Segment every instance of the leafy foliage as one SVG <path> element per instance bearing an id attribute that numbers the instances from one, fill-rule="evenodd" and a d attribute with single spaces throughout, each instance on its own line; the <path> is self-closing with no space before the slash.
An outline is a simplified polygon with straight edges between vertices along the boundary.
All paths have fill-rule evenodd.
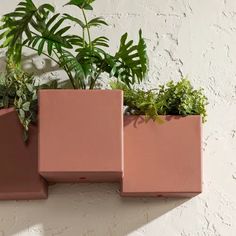
<path id="1" fill-rule="evenodd" d="M 112 83 L 111 85 L 113 89 L 120 89 L 124 91 L 124 104 L 127 108 L 126 109 L 126 114 L 139 115 L 145 115 L 150 118 L 154 120 L 160 120 L 159 115 L 201 115 L 203 121 L 205 123 L 207 115 L 206 111 L 207 99 L 203 93 L 203 89 L 196 90 L 192 87 L 191 83 L 187 79 L 183 79 L 175 84 L 173 81 L 171 81 L 164 85 L 159 86 L 157 89 L 147 91 L 131 89 L 126 85 L 122 83 L 118 82 Z"/>
<path id="2" fill-rule="evenodd" d="M 70 29 L 70 26 L 59 28 L 62 24 L 64 20 L 65 19 L 58 19 L 59 15 L 60 14 L 56 14 L 51 17 L 51 19 L 45 22 L 39 22 L 35 24 L 35 28 L 37 28 L 40 35 L 34 34 L 34 36 L 25 40 L 24 43 L 25 44 L 34 48 L 37 49 L 39 55 L 41 55 L 45 46 L 47 46 L 47 52 L 49 56 L 51 56 L 54 48 L 55 49 L 59 52 L 62 52 L 62 49 L 65 48 L 71 49 L 72 45 L 71 44 L 67 42 L 68 38 L 68 37 L 63 35 Z"/>
<path id="3" fill-rule="evenodd" d="M 26 73 L 20 69 L 13 68 L 15 69 L 9 70 L 7 74 L 0 74 L 0 109 L 14 107 L 18 113 L 20 121 L 24 128 L 24 140 L 26 141 L 28 137 L 28 133 L 29 127 L 31 123 L 35 123 L 37 118 L 37 90 L 41 88 L 49 89 L 50 88 L 57 88 L 57 84 L 55 80 L 51 82 L 40 86 L 36 84 L 35 78 L 33 76 Z"/>
<path id="4" fill-rule="evenodd" d="M 77 64 L 73 59 L 73 63 L 76 69 L 75 77 L 80 80 L 80 88 L 86 89 L 86 82 L 91 90 L 94 88 L 100 75 L 105 72 L 119 79 L 129 86 L 144 79 L 148 68 L 148 62 L 146 52 L 146 45 L 140 29 L 139 36 L 139 42 L 135 46 L 133 40 L 127 41 L 128 37 L 127 33 L 121 37 L 119 51 L 113 56 L 103 50 L 109 46 L 109 39 L 103 36 L 98 37 L 92 40 L 91 38 L 90 29 L 94 27 L 108 25 L 102 17 L 97 17 L 88 21 L 84 10 L 93 10 L 90 4 L 94 1 L 74 0 L 76 1 L 71 1 L 66 5 L 77 5 L 81 10 L 85 19 L 81 20 L 68 14 L 64 14 L 64 18 L 77 24 L 82 30 L 82 37 L 78 36 L 71 37 L 69 40 L 70 43 L 78 47 L 75 51 L 78 53 L 76 57 L 77 59 Z"/>
<path id="5" fill-rule="evenodd" d="M 2 23 L 0 30 L 3 31 L 0 35 L 0 40 L 3 40 L 1 47 L 7 47 L 7 54 L 11 55 L 15 54 L 15 64 L 20 64 L 22 51 L 26 47 L 38 52 L 39 55 L 43 54 L 47 56 L 65 70 L 71 83 L 74 88 L 85 89 L 91 89 L 95 88 L 102 73 L 106 73 L 117 78 L 128 86 L 144 79 L 147 71 L 148 63 L 146 52 L 146 45 L 140 29 L 139 36 L 139 41 L 137 45 L 132 40 L 128 40 L 127 33 L 122 36 L 120 42 L 120 46 L 118 52 L 112 55 L 104 50 L 109 47 L 109 39 L 104 36 L 100 36 L 93 39 L 91 36 L 90 30 L 94 28 L 108 25 L 102 17 L 97 17 L 87 20 L 86 13 L 87 10 L 93 10 L 92 6 L 93 0 L 71 0 L 65 5 L 70 5 L 74 6 L 82 12 L 82 19 L 66 14 L 55 14 L 53 5 L 48 4 L 44 4 L 38 7 L 34 4 L 32 0 L 21 0 L 16 9 L 2 18 Z M 63 26 L 65 21 L 70 21 L 80 27 L 81 31 L 81 35 L 73 35 L 69 34 L 70 26 Z"/>
<path id="6" fill-rule="evenodd" d="M 141 82 L 147 71 L 147 57 L 145 51 L 146 49 L 146 45 L 142 37 L 142 32 L 140 29 L 139 36 L 139 41 L 138 45 L 133 45 L 133 40 L 127 41 L 128 33 L 124 34 L 121 38 L 119 51 L 116 53 L 115 57 L 118 63 L 118 65 L 114 68 L 113 68 L 117 73 L 119 78 L 127 84 L 134 84 L 136 80 L 139 82 Z"/>
<path id="7" fill-rule="evenodd" d="M 37 91 L 34 85 L 35 82 L 33 77 L 20 70 L 15 70 L 10 73 L 6 75 L 1 75 L 0 80 L 0 109 L 4 108 L 15 107 L 16 111 L 18 112 L 19 118 L 25 130 L 25 139 L 27 138 L 27 134 L 29 127 L 30 123 L 36 121 L 37 101 Z"/>
<path id="8" fill-rule="evenodd" d="M 200 115 L 203 117 L 203 121 L 206 121 L 206 117 L 207 115 L 206 111 L 207 99 L 203 93 L 203 89 L 195 90 L 187 79 L 182 79 L 181 81 L 175 84 L 171 81 L 165 85 L 161 86 L 160 85 L 159 91 L 158 98 L 159 96 L 159 101 L 163 101 L 160 107 L 160 113 L 165 114 L 176 115 L 174 114 L 185 115 Z"/>
<path id="9" fill-rule="evenodd" d="M 67 74 L 70 82 L 73 88 L 86 89 L 93 89 L 96 85 L 97 81 L 102 73 L 107 73 L 118 78 L 129 86 L 131 84 L 144 79 L 147 69 L 147 65 L 146 46 L 140 30 L 138 45 L 135 45 L 131 39 L 129 42 L 127 34 L 122 36 L 119 50 L 115 55 L 111 55 L 103 50 L 109 47 L 109 39 L 104 36 L 100 36 L 92 39 L 90 32 L 94 27 L 108 26 L 103 17 L 98 17 L 88 20 L 84 11 L 93 10 L 92 6 L 93 0 L 70 0 L 67 5 L 72 5 L 78 7 L 84 17 L 80 19 L 64 13 L 63 15 L 56 13 L 54 7 L 49 4 L 35 5 L 32 0 L 21 0 L 14 11 L 2 16 L 0 28 L 0 37 L 1 43 L 0 48 L 6 48 L 7 63 L 5 75 L 1 75 L 0 82 L 0 108 L 15 107 L 19 115 L 20 120 L 27 134 L 30 123 L 36 121 L 37 107 L 37 90 L 42 87 L 36 85 L 34 77 L 23 71 L 21 66 L 22 52 L 26 47 L 36 51 L 39 55 L 43 54 L 58 64 Z M 79 26 L 82 30 L 80 35 L 73 35 L 69 34 L 70 26 L 64 26 L 65 21 L 69 21 Z M 44 84 L 42 88 L 57 88 L 57 83 L 51 84 Z"/>
<path id="10" fill-rule="evenodd" d="M 5 15 L 2 19 L 3 24 L 0 29 L 4 30 L 6 31 L 1 34 L 0 40 L 1 39 L 5 38 L 5 41 L 2 46 L 5 47 L 12 47 L 19 39 L 21 40 L 25 35 L 28 39 L 32 37 L 32 32 L 30 26 L 34 28 L 39 29 L 40 26 L 36 23 L 40 22 L 44 22 L 45 20 L 48 16 L 49 12 L 54 12 L 54 7 L 49 4 L 44 4 L 37 8 L 32 1 L 33 0 L 22 0 L 18 5 L 14 12 L 9 13 Z"/>

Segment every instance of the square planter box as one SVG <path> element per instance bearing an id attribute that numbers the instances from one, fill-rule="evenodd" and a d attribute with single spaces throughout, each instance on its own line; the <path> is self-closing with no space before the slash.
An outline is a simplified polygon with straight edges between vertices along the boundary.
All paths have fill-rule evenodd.
<path id="1" fill-rule="evenodd" d="M 123 142 L 123 115 L 122 111 L 123 101 L 123 96 L 122 91 L 115 90 L 42 90 L 39 93 L 39 159 L 39 171 L 41 175 L 51 182 L 109 182 L 120 181 L 122 174 Z"/>
<path id="2" fill-rule="evenodd" d="M 189 116 L 185 117 L 177 116 L 161 116 L 165 123 L 159 124 L 151 120 L 146 121 L 143 116 L 126 116 L 124 123 L 124 173 L 122 187 L 122 196 L 147 196 L 190 197 L 198 194 L 202 192 L 201 181 L 201 116 Z"/>
<path id="3" fill-rule="evenodd" d="M 20 200 L 43 199 L 47 198 L 47 185 L 45 181 L 39 176 L 38 171 L 38 160 L 37 155 L 38 135 L 37 128 L 32 126 L 29 134 L 30 135 L 28 145 L 23 140 L 23 130 L 18 118 L 16 111 L 13 109 L 2 109 L 0 112 L 0 182 L 0 200 Z"/>

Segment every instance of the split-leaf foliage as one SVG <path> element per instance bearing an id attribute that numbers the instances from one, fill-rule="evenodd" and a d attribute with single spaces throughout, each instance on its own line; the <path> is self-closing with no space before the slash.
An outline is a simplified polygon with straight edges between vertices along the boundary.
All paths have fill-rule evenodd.
<path id="1" fill-rule="evenodd" d="M 38 85 L 38 84 L 33 76 L 25 72 L 18 68 L 14 68 L 13 70 L 9 70 L 8 73 L 0 74 L 0 109 L 15 107 L 19 117 L 20 121 L 24 128 L 23 136 L 25 141 L 29 140 L 28 139 L 28 135 L 29 127 L 31 123 L 36 123 L 37 119 L 37 113 L 38 109 L 37 104 L 37 90 L 41 88 L 48 89 L 53 88 L 57 88 L 57 81 L 53 81 L 45 83 L 46 84 Z"/>
<path id="2" fill-rule="evenodd" d="M 6 49 L 6 71 L 0 76 L 0 109 L 4 108 L 13 107 L 17 110 L 21 122 L 27 134 L 30 123 L 36 121 L 37 109 L 37 90 L 43 86 L 37 86 L 34 76 L 25 72 L 22 67 L 22 56 L 24 49 L 29 49 L 35 51 L 40 55 L 42 54 L 58 64 L 60 68 L 64 69 L 68 76 L 68 80 L 74 89 L 94 89 L 97 85 L 102 73 L 106 73 L 116 78 L 124 83 L 129 87 L 134 83 L 142 81 L 145 77 L 148 67 L 148 62 L 146 52 L 146 45 L 142 35 L 142 30 L 139 31 L 139 39 L 136 45 L 133 40 L 128 40 L 128 34 L 126 33 L 121 37 L 118 51 L 113 55 L 106 50 L 109 46 L 109 38 L 102 36 L 92 38 L 91 33 L 91 29 L 108 25 L 102 17 L 97 17 L 88 19 L 86 12 L 93 10 L 92 4 L 95 0 L 71 0 L 65 5 L 70 5 L 76 8 L 76 16 L 72 16 L 66 13 L 56 13 L 54 7 L 48 3 L 38 6 L 31 0 L 21 0 L 14 11 L 3 16 L 0 23 L 0 48 Z M 71 24 L 76 24 L 78 34 L 70 34 Z M 54 80 L 54 83 L 44 84 L 43 88 L 57 88 L 57 84 Z M 81 19 L 77 17 L 81 12 Z"/>
<path id="3" fill-rule="evenodd" d="M 128 34 L 126 33 L 121 37 L 118 51 L 113 55 L 106 51 L 109 46 L 109 39 L 103 35 L 92 39 L 91 30 L 96 27 L 100 27 L 108 25 L 102 17 L 96 17 L 88 20 L 87 11 L 93 10 L 92 4 L 95 0 L 70 0 L 65 6 L 70 5 L 76 8 L 76 16 L 73 16 L 66 13 L 62 14 L 56 13 L 54 7 L 50 4 L 44 4 L 40 6 L 36 6 L 32 0 L 22 0 L 14 11 L 5 15 L 2 19 L 0 38 L 3 42 L 1 48 L 7 48 L 9 54 L 15 54 L 15 63 L 21 63 L 22 49 L 29 48 L 35 51 L 40 55 L 43 54 L 58 64 L 67 74 L 73 88 L 78 89 L 94 89 L 97 85 L 102 73 L 108 73 L 110 76 L 115 77 L 124 83 L 129 86 L 144 79 L 148 68 L 148 62 L 146 52 L 146 45 L 142 35 L 142 30 L 139 31 L 139 39 L 136 45 L 133 40 L 128 39 Z M 70 33 L 70 27 L 68 23 L 76 25 L 79 29 L 76 35 Z M 81 12 L 81 18 L 75 17 Z"/>

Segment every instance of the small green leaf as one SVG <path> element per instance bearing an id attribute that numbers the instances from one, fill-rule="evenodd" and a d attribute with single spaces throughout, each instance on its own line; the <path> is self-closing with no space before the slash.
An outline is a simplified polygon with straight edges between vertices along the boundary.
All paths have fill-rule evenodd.
<path id="1" fill-rule="evenodd" d="M 19 108 L 20 107 L 21 107 L 23 102 L 22 98 L 20 97 L 17 103 L 19 104 L 17 104 Z"/>
<path id="2" fill-rule="evenodd" d="M 20 109 L 19 112 L 20 118 L 22 122 L 25 118 L 25 114 L 24 110 Z"/>
<path id="3" fill-rule="evenodd" d="M 22 105 L 22 109 L 25 111 L 29 111 L 30 107 L 30 102 L 27 102 Z"/>
<path id="4" fill-rule="evenodd" d="M 41 55 L 42 54 L 45 42 L 45 39 L 42 39 L 39 45 L 38 50 L 38 55 Z"/>
<path id="5" fill-rule="evenodd" d="M 32 84 L 27 83 L 26 86 L 29 91 L 29 92 L 33 92 L 34 89 Z"/>
<path id="6" fill-rule="evenodd" d="M 87 25 L 87 27 L 92 27 L 92 26 L 96 27 L 97 26 L 106 25 L 107 26 L 108 25 L 102 17 L 98 17 L 96 18 L 95 18 L 89 21 Z"/>
<path id="7" fill-rule="evenodd" d="M 68 14 L 64 14 L 64 19 L 67 19 L 71 21 L 76 23 L 82 27 L 80 28 L 85 28 L 85 23 L 84 23 L 79 19 Z"/>

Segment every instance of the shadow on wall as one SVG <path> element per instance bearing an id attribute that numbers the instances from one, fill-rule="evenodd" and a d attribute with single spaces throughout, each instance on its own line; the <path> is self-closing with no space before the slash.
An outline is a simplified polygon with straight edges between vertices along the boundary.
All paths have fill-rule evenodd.
<path id="1" fill-rule="evenodd" d="M 30 55 L 24 55 L 22 59 L 22 63 L 23 67 L 28 73 L 33 74 L 36 76 L 40 76 L 46 73 L 51 72 L 58 71 L 59 69 L 58 65 L 50 60 L 50 59 L 43 57 L 39 57 L 38 54 L 32 54 Z M 0 72 L 4 72 L 5 70 L 5 65 L 6 57 L 4 56 L 0 56 Z"/>
<path id="2" fill-rule="evenodd" d="M 115 236 L 122 236 L 127 235 L 161 216 L 187 201 L 189 199 L 173 199 L 151 198 L 120 198 L 118 190 L 120 185 L 116 184 L 58 184 L 49 187 L 49 199 L 40 201 L 0 202 L 0 236 L 21 235 L 33 236 L 37 235 L 42 236 L 60 235 L 65 236 L 72 236 L 76 235 L 80 236 Z"/>

